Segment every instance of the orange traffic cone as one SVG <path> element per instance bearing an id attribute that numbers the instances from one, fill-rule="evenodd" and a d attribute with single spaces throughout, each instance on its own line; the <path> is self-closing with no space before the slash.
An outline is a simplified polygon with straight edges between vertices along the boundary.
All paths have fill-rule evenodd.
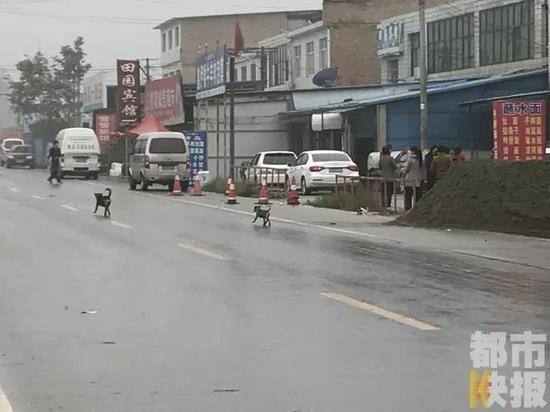
<path id="1" fill-rule="evenodd" d="M 291 185 L 288 194 L 287 200 L 287 204 L 290 205 L 295 206 L 300 204 L 299 197 L 297 190 L 296 181 L 295 177 L 292 177 Z"/>
<path id="2" fill-rule="evenodd" d="M 192 196 L 203 196 L 202 189 L 199 176 L 196 176 L 193 188 Z"/>
<path id="3" fill-rule="evenodd" d="M 264 180 L 263 178 L 259 193 L 259 197 L 258 202 L 260 204 L 268 204 L 269 202 L 269 196 L 265 178 Z"/>
<path id="4" fill-rule="evenodd" d="M 232 183 L 232 179 L 230 178 L 228 178 L 225 194 L 225 196 L 228 196 L 230 191 L 230 186 Z"/>
<path id="5" fill-rule="evenodd" d="M 181 187 L 179 175 L 176 175 L 174 179 L 173 188 L 172 192 L 170 194 L 173 196 L 179 196 L 183 195 Z"/>
<path id="6" fill-rule="evenodd" d="M 229 186 L 229 195 L 228 193 L 226 204 L 228 204 L 233 205 L 238 204 L 236 195 L 235 186 L 232 182 L 231 182 Z"/>

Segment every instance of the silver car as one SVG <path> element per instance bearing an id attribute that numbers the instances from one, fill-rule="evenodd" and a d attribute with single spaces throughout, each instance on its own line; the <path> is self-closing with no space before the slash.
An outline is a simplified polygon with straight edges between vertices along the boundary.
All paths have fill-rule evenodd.
<path id="1" fill-rule="evenodd" d="M 173 188 L 174 179 L 176 175 L 179 177 L 183 191 L 186 191 L 188 186 L 188 178 L 190 170 L 189 160 L 188 145 L 185 137 L 182 133 L 174 132 L 154 132 L 140 135 L 136 141 L 133 154 L 130 157 L 129 184 L 131 190 L 135 190 L 140 183 L 142 190 L 147 190 L 151 185 L 156 184 L 168 186 L 170 192 Z"/>

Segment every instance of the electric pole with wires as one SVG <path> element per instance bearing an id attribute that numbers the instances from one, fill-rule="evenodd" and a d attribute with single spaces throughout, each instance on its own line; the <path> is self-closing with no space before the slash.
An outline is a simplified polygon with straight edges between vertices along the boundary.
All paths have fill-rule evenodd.
<path id="1" fill-rule="evenodd" d="M 420 146 L 421 150 L 428 148 L 428 99 L 427 88 L 426 45 L 426 33 L 425 10 L 425 0 L 419 0 L 419 22 L 420 28 L 419 32 L 420 42 L 420 60 L 419 64 L 420 76 Z"/>

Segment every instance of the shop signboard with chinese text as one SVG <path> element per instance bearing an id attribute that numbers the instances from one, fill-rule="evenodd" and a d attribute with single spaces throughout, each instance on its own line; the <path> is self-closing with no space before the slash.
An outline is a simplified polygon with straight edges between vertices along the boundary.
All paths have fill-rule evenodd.
<path id="1" fill-rule="evenodd" d="M 165 125 L 173 125 L 180 124 L 185 122 L 181 85 L 181 76 L 177 75 L 149 82 L 145 86 L 145 103 L 144 107 L 145 113 L 152 113 L 159 121 Z"/>
<path id="2" fill-rule="evenodd" d="M 208 167 L 207 156 L 207 133 L 204 131 L 200 131 L 196 132 L 183 132 L 187 140 L 189 149 L 189 159 L 190 167 L 189 184 L 193 183 L 196 175 L 201 171 L 206 171 Z"/>
<path id="3" fill-rule="evenodd" d="M 203 55 L 197 59 L 196 64 L 197 99 L 202 99 L 226 93 L 225 92 L 226 78 L 226 48 L 222 47 Z"/>
<path id="4" fill-rule="evenodd" d="M 141 120 L 140 91 L 140 72 L 139 61 L 135 60 L 117 60 L 117 75 L 118 97 L 118 118 L 120 123 L 124 125 L 137 123 Z"/>
<path id="5" fill-rule="evenodd" d="M 543 160 L 545 157 L 546 137 L 546 114 L 545 101 L 541 100 L 501 100 L 493 102 L 493 130 L 495 159 L 500 160 Z"/>
<path id="6" fill-rule="evenodd" d="M 1 140 L 8 139 L 24 139 L 24 133 L 20 129 L 14 128 L 3 128 L 1 132 L 1 137 L 0 135 Z"/>
<path id="7" fill-rule="evenodd" d="M 377 52 L 379 57 L 401 54 L 403 51 L 404 23 L 400 21 L 398 22 L 392 22 L 381 25 L 378 26 L 378 39 Z"/>
<path id="8" fill-rule="evenodd" d="M 82 87 L 82 110 L 85 114 L 99 109 L 107 108 L 107 95 L 106 90 L 105 77 L 103 73 L 98 73 L 83 80 Z"/>
<path id="9" fill-rule="evenodd" d="M 117 118 L 116 114 L 99 114 L 99 113 L 95 115 L 95 130 L 100 144 L 101 152 L 103 153 L 107 153 L 109 149 L 110 141 L 111 137 L 117 130 Z"/>

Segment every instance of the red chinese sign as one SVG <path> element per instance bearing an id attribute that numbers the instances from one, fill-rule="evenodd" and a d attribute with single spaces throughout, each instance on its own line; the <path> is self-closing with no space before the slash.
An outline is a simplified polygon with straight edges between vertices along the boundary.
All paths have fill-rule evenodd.
<path id="1" fill-rule="evenodd" d="M 95 114 L 95 130 L 100 144 L 101 152 L 106 153 L 109 148 L 111 136 L 117 131 L 117 114 Z"/>
<path id="2" fill-rule="evenodd" d="M 173 125 L 185 122 L 185 117 L 183 107 L 181 85 L 181 79 L 180 75 L 173 76 L 161 79 L 150 82 L 145 85 L 145 113 L 151 113 L 160 121 L 165 125 Z"/>
<path id="3" fill-rule="evenodd" d="M 135 60 L 117 60 L 117 64 L 118 110 L 118 117 L 121 124 L 133 124 L 141 121 L 140 88 L 140 70 L 139 61 Z"/>
<path id="4" fill-rule="evenodd" d="M 1 130 L 1 139 L 24 139 L 24 135 L 22 131 L 18 129 L 12 128 L 6 128 Z"/>
<path id="5" fill-rule="evenodd" d="M 544 160 L 545 156 L 546 138 L 546 115 L 545 102 L 541 100 L 502 100 L 493 102 L 493 126 L 495 159 L 500 160 Z"/>

